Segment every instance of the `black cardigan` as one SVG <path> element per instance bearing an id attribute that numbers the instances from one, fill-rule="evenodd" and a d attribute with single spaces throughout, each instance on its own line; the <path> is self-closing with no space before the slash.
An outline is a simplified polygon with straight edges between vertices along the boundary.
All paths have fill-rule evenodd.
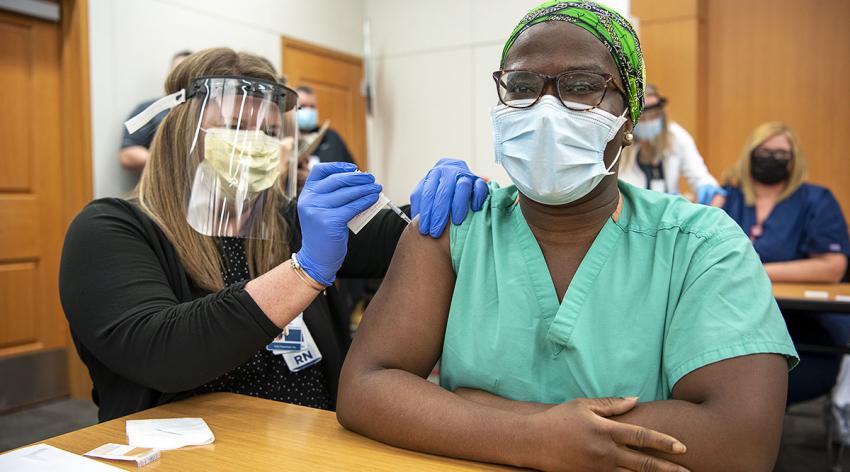
<path id="1" fill-rule="evenodd" d="M 93 399 L 99 407 L 99 420 L 104 421 L 192 395 L 193 390 L 242 364 L 280 332 L 244 289 L 246 281 L 212 294 L 197 287 L 187 275 L 173 246 L 155 223 L 134 204 L 125 200 L 110 198 L 94 201 L 84 208 L 71 224 L 66 235 L 60 267 L 60 296 L 75 345 L 93 380 Z M 382 211 L 356 236 L 350 238 L 348 255 L 338 275 L 342 277 L 373 278 L 384 276 L 405 223 L 390 211 Z M 338 332 L 331 314 L 338 297 L 332 286 L 325 296 L 320 295 L 305 311 L 305 320 L 323 356 L 323 364 L 331 398 L 335 400 L 340 370 L 347 346 L 347 335 Z M 290 223 L 292 251 L 301 247 L 296 211 L 289 211 L 285 216 Z"/>

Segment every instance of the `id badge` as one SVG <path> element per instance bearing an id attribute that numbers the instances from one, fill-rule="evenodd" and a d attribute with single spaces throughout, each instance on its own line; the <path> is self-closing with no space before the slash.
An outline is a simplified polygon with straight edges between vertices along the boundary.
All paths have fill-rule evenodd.
<path id="1" fill-rule="evenodd" d="M 301 351 L 295 352 L 289 351 L 282 354 L 287 365 L 291 372 L 297 372 L 313 365 L 319 362 L 323 358 L 307 327 L 305 324 L 302 328 L 302 334 L 304 338 L 304 343 L 305 349 Z"/>
<path id="2" fill-rule="evenodd" d="M 300 351 L 305 350 L 303 332 L 304 327 L 303 320 L 303 313 L 301 313 L 287 325 L 285 329 L 270 343 L 266 347 L 267 350 L 271 351 L 275 354 L 280 354 L 281 352 L 296 351 Z"/>

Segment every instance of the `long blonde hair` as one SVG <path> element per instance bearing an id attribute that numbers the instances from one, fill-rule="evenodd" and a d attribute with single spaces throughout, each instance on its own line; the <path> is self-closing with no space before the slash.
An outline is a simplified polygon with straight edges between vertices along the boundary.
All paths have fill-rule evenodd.
<path id="1" fill-rule="evenodd" d="M 756 200 L 750 166 L 751 155 L 754 149 L 770 138 L 777 135 L 784 135 L 790 142 L 793 156 L 791 163 L 792 168 L 785 187 L 777 198 L 777 203 L 783 200 L 795 192 L 804 181 L 806 177 L 807 163 L 796 134 L 790 126 L 781 122 L 766 122 L 756 127 L 748 137 L 741 151 L 738 162 L 724 173 L 723 178 L 732 185 L 740 187 L 745 199 L 745 204 L 749 206 L 754 205 Z"/>
<path id="2" fill-rule="evenodd" d="M 128 198 L 137 201 L 140 207 L 159 227 L 174 246 L 184 268 L 196 285 L 210 291 L 217 291 L 224 288 L 219 248 L 213 238 L 196 232 L 187 223 L 187 204 L 195 170 L 202 159 L 198 152 L 188 153 L 200 112 L 198 100 L 191 99 L 172 109 L 159 126 L 150 149 L 150 158 L 145 167 L 138 185 Z M 200 51 L 189 56 L 168 75 L 165 84 L 166 95 L 189 87 L 192 81 L 200 76 L 238 75 L 278 82 L 278 75 L 267 59 L 245 52 L 236 52 L 227 48 L 214 48 Z M 245 248 L 251 278 L 263 274 L 288 258 L 290 254 L 287 224 L 279 212 L 284 199 L 281 185 L 276 185 L 269 190 L 262 217 L 268 239 L 248 238 Z"/>
<path id="3" fill-rule="evenodd" d="M 662 109 L 661 115 L 662 125 L 662 130 L 656 137 L 649 141 L 638 141 L 635 145 L 629 146 L 623 149 L 621 158 L 622 162 L 622 169 L 626 170 L 637 164 L 638 160 L 643 163 L 648 164 L 656 164 L 660 161 L 664 154 L 670 150 L 671 142 L 668 119 L 666 110 Z M 645 96 L 655 96 L 661 98 L 656 85 L 648 84 L 645 90 Z"/>

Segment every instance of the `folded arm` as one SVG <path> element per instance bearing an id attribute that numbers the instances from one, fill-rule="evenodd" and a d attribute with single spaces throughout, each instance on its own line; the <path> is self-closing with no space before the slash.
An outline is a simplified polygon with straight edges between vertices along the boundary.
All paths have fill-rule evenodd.
<path id="1" fill-rule="evenodd" d="M 670 460 L 694 470 L 727 470 L 768 471 L 772 469 L 777 456 L 787 389 L 787 361 L 781 356 L 770 354 L 756 354 L 721 361 L 696 370 L 682 378 L 675 386 L 672 400 L 641 403 L 627 413 L 613 418 L 618 421 L 641 426 L 672 435 L 689 446 L 684 456 L 665 456 Z M 556 405 L 512 401 L 480 390 L 458 389 L 458 394 L 474 402 L 503 410 L 531 414 L 547 411 Z"/>

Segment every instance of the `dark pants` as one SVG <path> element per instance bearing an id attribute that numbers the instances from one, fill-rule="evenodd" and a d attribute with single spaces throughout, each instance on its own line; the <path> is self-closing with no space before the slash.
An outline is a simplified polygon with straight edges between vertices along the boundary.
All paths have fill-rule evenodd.
<path id="1" fill-rule="evenodd" d="M 813 399 L 828 393 L 835 384 L 842 357 L 837 354 L 824 354 L 804 352 L 799 352 L 801 362 L 789 374 L 789 382 L 788 403 L 791 404 Z M 795 344 L 810 344 L 832 346 L 846 346 L 850 336 L 850 315 L 846 315 L 831 313 L 819 313 L 815 314 L 807 312 L 788 311 L 784 313 L 789 332 Z"/>

